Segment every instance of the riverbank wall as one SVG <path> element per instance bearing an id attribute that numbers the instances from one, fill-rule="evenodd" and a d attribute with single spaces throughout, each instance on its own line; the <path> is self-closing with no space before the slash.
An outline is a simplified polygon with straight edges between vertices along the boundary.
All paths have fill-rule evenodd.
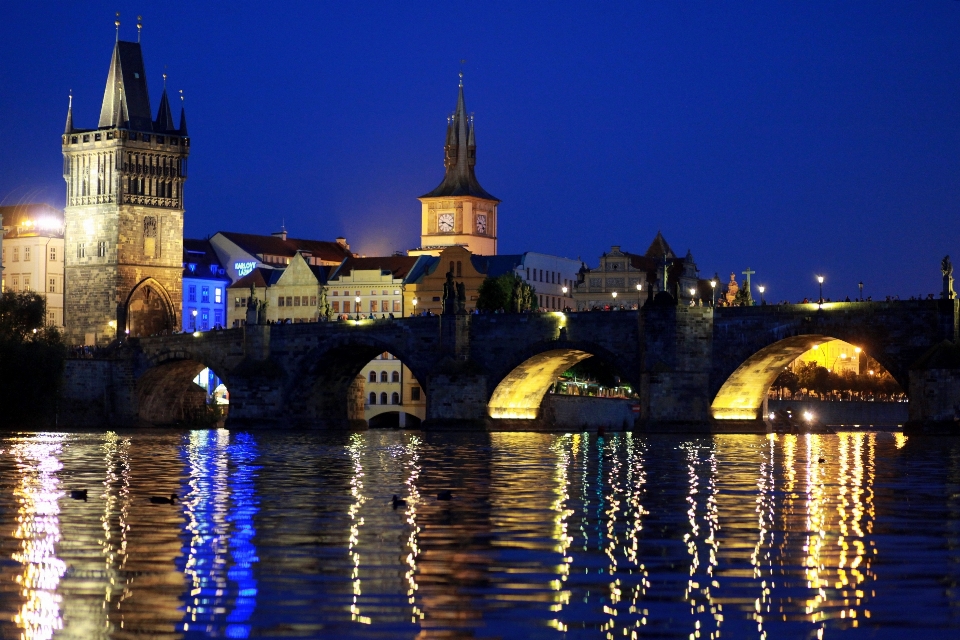
<path id="1" fill-rule="evenodd" d="M 866 402 L 860 401 L 826 402 L 814 400 L 768 400 L 768 411 L 773 412 L 788 408 L 792 409 L 795 415 L 808 411 L 814 415 L 816 420 L 827 426 L 851 426 L 897 428 L 908 421 L 909 402 Z"/>

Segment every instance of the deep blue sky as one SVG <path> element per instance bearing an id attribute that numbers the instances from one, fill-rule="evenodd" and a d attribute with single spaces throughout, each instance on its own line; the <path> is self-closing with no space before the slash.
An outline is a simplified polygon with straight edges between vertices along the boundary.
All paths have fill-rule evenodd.
<path id="1" fill-rule="evenodd" d="M 642 253 L 659 228 L 679 254 L 691 248 L 704 276 L 752 267 L 772 298 L 816 296 L 815 272 L 826 273 L 825 296 L 855 296 L 859 279 L 873 296 L 939 292 L 939 260 L 946 253 L 960 257 L 960 1 L 807 3 L 735 2 L 523 3 L 269 3 L 5 2 L 0 15 L 0 195 L 5 203 L 37 199 L 64 206 L 59 142 L 71 87 L 77 127 L 96 126 L 114 36 L 113 13 L 121 10 L 121 38 L 136 40 L 136 14 L 144 15 L 143 45 L 154 111 L 159 102 L 165 64 L 171 90 L 184 89 L 192 144 L 191 173 L 186 188 L 186 235 L 200 237 L 225 229 L 268 234 L 285 224 L 294 236 L 328 239 L 344 234 L 355 250 L 370 255 L 415 247 L 419 239 L 419 204 L 415 199 L 441 182 L 445 116 L 454 109 L 459 61 L 464 57 L 467 108 L 476 114 L 479 180 L 500 199 L 500 253 L 533 250 L 584 259 L 591 267 L 611 244 Z"/>

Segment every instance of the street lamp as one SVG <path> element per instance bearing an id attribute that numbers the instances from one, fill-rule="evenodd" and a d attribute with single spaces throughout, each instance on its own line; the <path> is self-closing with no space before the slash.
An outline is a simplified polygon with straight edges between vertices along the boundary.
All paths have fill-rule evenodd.
<path id="1" fill-rule="evenodd" d="M 618 294 L 615 290 L 614 292 L 613 290 L 612 295 L 614 302 L 614 306 L 615 308 L 616 299 Z"/>
<path id="2" fill-rule="evenodd" d="M 197 310 L 195 309 L 193 310 L 192 311 L 192 315 L 193 331 L 195 332 L 197 329 Z"/>
<path id="3" fill-rule="evenodd" d="M 823 303 L 822 287 L 824 280 L 824 276 L 818 274 L 817 278 L 819 285 L 819 304 L 821 308 Z"/>
<path id="4" fill-rule="evenodd" d="M 562 290 L 563 297 L 566 298 L 567 293 L 568 291 L 568 287 L 566 286 L 562 286 L 561 290 Z M 564 300 L 564 304 L 562 308 L 564 311 L 568 308 Z"/>
<path id="5" fill-rule="evenodd" d="M 691 298 L 691 306 L 695 306 L 695 300 L 694 295 L 695 297 L 696 289 L 694 288 L 690 288 L 689 291 Z"/>
<path id="6" fill-rule="evenodd" d="M 637 308 L 639 311 L 641 304 L 641 295 L 642 285 L 639 281 L 636 285 L 636 288 L 638 296 L 638 301 Z"/>
<path id="7" fill-rule="evenodd" d="M 418 299 L 419 298 L 415 297 L 412 299 L 413 311 L 413 315 L 415 316 L 417 315 L 416 310 L 418 303 Z"/>
<path id="8" fill-rule="evenodd" d="M 858 284 L 859 288 L 859 298 L 860 302 L 863 302 L 863 288 L 864 284 L 861 280 Z"/>
<path id="9" fill-rule="evenodd" d="M 359 321 L 359 311 L 361 303 L 361 299 L 360 296 L 356 296 L 355 299 L 355 305 L 356 320 Z"/>
<path id="10" fill-rule="evenodd" d="M 716 296 L 715 298 L 717 282 L 718 281 L 711 279 L 710 284 L 712 292 L 712 306 L 714 306 L 715 308 L 716 302 Z"/>
<path id="11" fill-rule="evenodd" d="M 765 305 L 764 295 L 765 287 L 766 286 L 760 285 L 759 284 L 758 289 L 761 295 L 761 306 Z"/>

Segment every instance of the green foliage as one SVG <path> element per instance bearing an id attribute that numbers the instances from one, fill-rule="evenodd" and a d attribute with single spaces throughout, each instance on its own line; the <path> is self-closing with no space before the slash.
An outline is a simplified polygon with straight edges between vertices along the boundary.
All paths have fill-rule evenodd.
<path id="1" fill-rule="evenodd" d="M 735 295 L 733 306 L 753 306 L 753 301 L 750 290 L 746 287 L 744 282 L 744 286 L 740 287 Z"/>
<path id="2" fill-rule="evenodd" d="M 66 349 L 59 331 L 53 327 L 44 326 L 46 311 L 44 298 L 36 293 L 3 292 L 0 296 L 0 404 L 6 424 L 27 426 L 42 423 L 50 419 L 55 412 L 66 355 Z"/>
<path id="3" fill-rule="evenodd" d="M 507 312 L 522 312 L 535 308 L 535 287 L 524 281 L 517 273 L 509 272 L 495 278 L 487 277 L 481 284 L 478 291 L 477 309 L 493 312 L 500 310 Z"/>
<path id="4" fill-rule="evenodd" d="M 562 374 L 563 378 L 575 378 L 578 380 L 595 382 L 604 387 L 614 387 L 620 384 L 619 378 L 616 370 L 612 367 L 604 360 L 594 356 L 592 356 L 579 362 Z"/>
<path id="5" fill-rule="evenodd" d="M 840 373 L 831 371 L 815 362 L 802 362 L 797 364 L 792 371 L 788 369 L 781 373 L 773 384 L 773 388 L 780 391 L 787 390 L 792 398 L 801 391 L 810 394 L 814 394 L 820 399 L 840 398 L 845 399 L 858 399 L 893 400 L 903 396 L 903 391 L 897 382 L 881 365 L 871 358 L 866 358 L 865 371 L 873 371 L 872 376 L 868 373 L 860 374 L 849 371 Z"/>

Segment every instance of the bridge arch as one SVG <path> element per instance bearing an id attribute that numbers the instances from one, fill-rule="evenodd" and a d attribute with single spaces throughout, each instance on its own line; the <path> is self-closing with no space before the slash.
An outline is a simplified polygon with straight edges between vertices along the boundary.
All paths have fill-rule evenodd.
<path id="1" fill-rule="evenodd" d="M 231 385 L 224 376 L 223 367 L 209 362 L 200 354 L 180 350 L 160 353 L 149 359 L 146 368 L 136 381 L 135 389 L 139 423 L 153 426 L 183 424 L 202 424 L 215 422 L 225 417 L 225 409 L 222 416 L 207 405 L 207 393 L 193 381 L 199 373 L 209 368 L 229 390 Z"/>
<path id="2" fill-rule="evenodd" d="M 303 355 L 287 394 L 287 407 L 294 422 L 300 425 L 339 429 L 346 428 L 365 428 L 363 385 L 359 375 L 365 366 L 380 354 L 389 353 L 398 358 L 413 374 L 429 401 L 425 368 L 418 359 L 408 356 L 408 350 L 401 341 L 387 340 L 367 335 L 360 335 L 331 339 Z M 399 411 L 404 411 L 402 402 L 393 406 Z"/>
<path id="3" fill-rule="evenodd" d="M 763 418 L 764 401 L 771 387 L 784 368 L 814 346 L 838 339 L 855 344 L 863 344 L 854 338 L 815 333 L 786 336 L 751 353 L 732 373 L 727 376 L 713 398 L 710 408 L 711 416 L 717 420 L 757 420 Z M 869 351 L 865 348 L 863 352 L 875 359 L 892 374 L 903 389 L 907 388 L 894 372 L 890 358 L 882 350 L 878 352 Z"/>
<path id="4" fill-rule="evenodd" d="M 497 383 L 491 392 L 487 407 L 489 418 L 532 420 L 538 418 L 543 399 L 550 387 L 564 371 L 591 357 L 598 357 L 613 368 L 636 389 L 640 388 L 637 380 L 621 366 L 617 357 L 606 349 L 596 344 L 584 342 L 552 341 L 537 343 L 519 355 L 492 378 Z"/>

